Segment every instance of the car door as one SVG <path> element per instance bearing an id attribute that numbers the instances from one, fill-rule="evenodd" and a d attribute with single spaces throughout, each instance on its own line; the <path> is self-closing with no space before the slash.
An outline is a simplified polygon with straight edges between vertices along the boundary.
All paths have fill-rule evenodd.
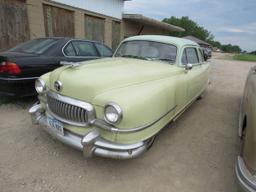
<path id="1" fill-rule="evenodd" d="M 64 56 L 63 61 L 74 62 L 84 61 L 89 60 L 101 58 L 98 51 L 94 45 L 93 42 L 88 41 L 76 40 L 71 40 L 65 47 L 64 45 L 63 52 Z"/>
<path id="2" fill-rule="evenodd" d="M 203 50 L 200 48 L 198 48 L 198 51 L 199 61 L 201 65 L 202 70 L 201 77 L 202 75 L 201 86 L 200 92 L 201 92 L 205 89 L 208 84 L 209 79 L 210 65 L 209 63 L 205 61 L 204 56 Z"/>
<path id="3" fill-rule="evenodd" d="M 198 50 L 198 48 L 193 46 L 189 46 L 191 47 L 186 47 L 183 49 L 182 58 L 182 64 L 184 67 L 188 64 L 190 64 L 193 66 L 192 69 L 188 70 L 186 70 L 186 72 L 187 78 L 186 76 L 187 82 L 187 101 L 188 103 L 195 99 L 197 97 L 198 97 L 202 90 L 204 79 L 204 71 L 202 65 L 202 64 L 199 59 Z"/>

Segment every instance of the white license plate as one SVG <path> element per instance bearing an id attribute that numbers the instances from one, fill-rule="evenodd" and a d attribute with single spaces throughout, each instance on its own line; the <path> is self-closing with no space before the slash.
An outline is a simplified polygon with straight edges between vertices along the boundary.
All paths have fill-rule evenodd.
<path id="1" fill-rule="evenodd" d="M 51 128 L 59 134 L 64 135 L 63 124 L 59 121 L 52 117 L 48 116 L 47 115 L 47 120 L 48 124 L 50 127 Z"/>

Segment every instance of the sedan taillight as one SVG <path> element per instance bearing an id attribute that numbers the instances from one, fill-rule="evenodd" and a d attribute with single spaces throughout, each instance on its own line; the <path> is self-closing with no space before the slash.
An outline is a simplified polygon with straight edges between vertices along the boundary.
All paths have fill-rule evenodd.
<path id="1" fill-rule="evenodd" d="M 0 73 L 7 73 L 16 75 L 21 73 L 20 67 L 15 63 L 7 61 L 6 62 L 2 62 L 0 65 Z"/>

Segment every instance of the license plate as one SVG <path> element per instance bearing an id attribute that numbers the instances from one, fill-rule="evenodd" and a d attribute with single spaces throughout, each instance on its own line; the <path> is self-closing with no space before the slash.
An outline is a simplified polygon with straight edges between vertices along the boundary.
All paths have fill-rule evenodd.
<path id="1" fill-rule="evenodd" d="M 63 124 L 59 121 L 52 117 L 48 116 L 47 115 L 47 120 L 48 124 L 50 127 L 51 128 L 59 134 L 64 135 Z"/>

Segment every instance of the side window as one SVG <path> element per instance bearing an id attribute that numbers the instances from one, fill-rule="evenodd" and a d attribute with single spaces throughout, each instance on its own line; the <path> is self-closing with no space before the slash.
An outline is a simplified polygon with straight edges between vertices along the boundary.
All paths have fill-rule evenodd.
<path id="1" fill-rule="evenodd" d="M 113 54 L 112 50 L 104 45 L 99 43 L 95 43 L 95 45 L 98 51 L 102 57 L 111 57 Z"/>
<path id="2" fill-rule="evenodd" d="M 197 49 L 195 48 L 186 48 L 186 51 L 188 63 L 193 64 L 198 64 L 199 62 L 198 54 L 197 53 Z"/>
<path id="3" fill-rule="evenodd" d="M 64 51 L 65 55 L 70 56 L 76 56 L 76 54 L 73 46 L 72 43 L 70 43 L 65 47 Z"/>
<path id="4" fill-rule="evenodd" d="M 199 49 L 199 54 L 200 62 L 204 63 L 203 62 L 205 61 L 203 51 L 202 49 Z"/>
<path id="5" fill-rule="evenodd" d="M 182 65 L 187 65 L 188 63 L 186 51 L 186 49 L 184 49 L 182 56 Z"/>
<path id="6" fill-rule="evenodd" d="M 96 50 L 94 46 L 91 42 L 83 41 L 73 41 L 72 43 L 76 52 L 77 56 L 98 56 L 97 50 Z"/>

